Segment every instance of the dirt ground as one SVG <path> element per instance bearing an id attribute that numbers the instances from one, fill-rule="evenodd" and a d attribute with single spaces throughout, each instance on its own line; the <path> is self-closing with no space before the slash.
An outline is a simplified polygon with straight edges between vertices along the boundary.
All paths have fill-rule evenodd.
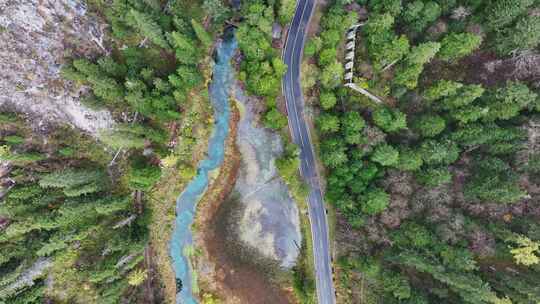
<path id="1" fill-rule="evenodd" d="M 422 76 L 422 84 L 430 84 L 432 80 L 441 78 L 452 79 L 466 83 L 470 83 L 481 84 L 486 88 L 504 85 L 508 81 L 523 81 L 535 85 L 540 84 L 540 55 L 533 53 L 515 57 L 501 59 L 493 52 L 478 51 L 462 59 L 456 64 L 452 64 L 437 60 L 433 60 L 426 68 Z"/>
<path id="2" fill-rule="evenodd" d="M 210 226 L 211 231 L 206 236 L 205 240 L 207 247 L 208 253 L 214 265 L 218 265 L 216 278 L 220 285 L 219 289 L 220 297 L 224 303 L 234 303 L 242 304 L 246 303 L 261 304 L 281 304 L 294 303 L 292 292 L 284 290 L 274 283 L 270 281 L 263 271 L 250 263 L 244 263 L 241 258 L 237 257 L 232 246 L 228 246 L 228 237 L 226 229 L 222 229 L 222 225 L 216 223 Z M 218 220 L 227 212 L 219 212 L 214 220 Z"/>

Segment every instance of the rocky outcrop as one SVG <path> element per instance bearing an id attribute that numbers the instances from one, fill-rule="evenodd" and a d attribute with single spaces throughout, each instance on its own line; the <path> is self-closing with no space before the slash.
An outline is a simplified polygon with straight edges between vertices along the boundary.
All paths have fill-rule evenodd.
<path id="1" fill-rule="evenodd" d="M 85 5 L 79 0 L 0 0 L 0 81 L 0 107 L 23 113 L 31 117 L 31 121 L 38 126 L 45 125 L 49 122 L 65 122 L 90 133 L 96 135 L 100 129 L 109 128 L 113 123 L 110 113 L 103 110 L 99 111 L 88 108 L 80 103 L 80 97 L 85 93 L 83 89 L 75 89 L 74 86 L 62 79 L 60 72 L 65 57 L 80 56 L 95 56 L 107 52 L 104 46 L 104 24 L 88 14 Z"/>

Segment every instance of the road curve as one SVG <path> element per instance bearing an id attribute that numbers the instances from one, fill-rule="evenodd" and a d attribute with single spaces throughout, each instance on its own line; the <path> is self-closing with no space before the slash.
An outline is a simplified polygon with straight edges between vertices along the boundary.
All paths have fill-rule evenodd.
<path id="1" fill-rule="evenodd" d="M 308 198 L 309 214 L 312 235 L 315 264 L 317 296 L 319 304 L 335 304 L 335 292 L 333 284 L 327 219 L 314 157 L 314 153 L 308 128 L 303 115 L 304 102 L 300 84 L 300 70 L 304 46 L 308 25 L 317 0 L 298 0 L 295 13 L 289 29 L 283 54 L 283 59 L 288 68 L 283 80 L 283 91 L 286 101 L 288 122 L 293 141 L 300 147 L 300 170 L 301 174 L 310 187 L 310 193 Z"/>

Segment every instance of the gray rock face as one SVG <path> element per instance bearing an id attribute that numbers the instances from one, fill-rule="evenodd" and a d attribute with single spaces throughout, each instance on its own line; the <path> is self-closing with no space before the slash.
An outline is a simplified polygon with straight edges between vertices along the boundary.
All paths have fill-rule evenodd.
<path id="1" fill-rule="evenodd" d="M 100 129 L 112 127 L 113 121 L 110 113 L 106 111 L 95 111 L 80 104 L 79 99 L 84 90 L 75 90 L 71 84 L 65 82 L 60 75 L 63 58 L 72 53 L 89 56 L 107 52 L 103 44 L 103 24 L 88 16 L 86 8 L 80 0 L 0 0 L 0 105 L 29 115 L 37 125 L 48 121 L 64 122 L 95 135 Z"/>
<path id="2" fill-rule="evenodd" d="M 239 122 L 237 144 L 242 157 L 238 178 L 234 190 L 239 193 L 240 201 L 244 206 L 243 213 L 238 224 L 239 237 L 242 242 L 255 249 L 263 255 L 280 262 L 281 266 L 287 268 L 294 266 L 298 253 L 298 247 L 301 243 L 301 239 L 298 208 L 290 196 L 286 185 L 280 177 L 274 162 L 283 152 L 280 136 L 266 129 L 254 125 L 254 115 L 253 105 L 237 86 L 236 91 L 236 97 L 243 105 L 242 118 Z"/>

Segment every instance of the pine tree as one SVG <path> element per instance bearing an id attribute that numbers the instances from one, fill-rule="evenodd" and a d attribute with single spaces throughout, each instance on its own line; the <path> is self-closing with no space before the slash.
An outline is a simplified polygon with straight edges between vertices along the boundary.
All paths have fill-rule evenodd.
<path id="1" fill-rule="evenodd" d="M 405 148 L 403 148 L 399 150 L 399 161 L 396 167 L 400 169 L 400 170 L 409 171 L 415 171 L 419 169 L 422 165 L 423 164 L 423 160 L 420 153 L 417 152 L 411 149 Z"/>
<path id="2" fill-rule="evenodd" d="M 540 263 L 540 242 L 533 241 L 527 237 L 523 236 L 519 236 L 514 240 L 518 247 L 511 247 L 510 253 L 512 254 L 516 263 L 527 266 L 535 265 Z"/>
<path id="3" fill-rule="evenodd" d="M 110 76 L 112 77 L 119 78 L 123 79 L 126 75 L 127 71 L 127 67 L 124 65 L 116 62 L 110 57 L 103 57 L 99 59 L 98 60 L 98 64 L 100 69 Z"/>
<path id="4" fill-rule="evenodd" d="M 451 182 L 452 176 L 449 170 L 445 167 L 441 167 L 439 168 L 427 168 L 421 171 L 416 174 L 416 179 L 421 183 L 430 187 L 436 187 L 442 184 Z"/>
<path id="5" fill-rule="evenodd" d="M 495 303 L 498 299 L 496 295 L 491 289 L 489 285 L 482 281 L 482 279 L 476 275 L 468 272 L 462 273 L 458 272 L 448 271 L 443 267 L 440 267 L 438 262 L 431 261 L 430 259 L 410 251 L 403 251 L 394 259 L 401 264 L 414 268 L 418 271 L 430 274 L 435 279 L 446 285 L 460 296 L 465 303 L 477 304 L 486 303 Z"/>
<path id="6" fill-rule="evenodd" d="M 477 35 L 469 33 L 451 33 L 444 37 L 441 43 L 441 47 L 438 56 L 441 59 L 447 61 L 454 61 L 470 54 L 477 49 L 478 49 L 482 41 L 481 37 Z"/>
<path id="7" fill-rule="evenodd" d="M 409 65 L 405 63 L 397 67 L 395 76 L 394 80 L 394 84 L 404 86 L 411 90 L 416 88 L 418 79 L 423 70 L 423 65 L 417 64 Z"/>
<path id="8" fill-rule="evenodd" d="M 374 111 L 372 117 L 375 124 L 386 132 L 392 133 L 407 128 L 406 121 L 406 115 L 398 110 L 392 110 L 384 107 L 378 109 Z"/>
<path id="9" fill-rule="evenodd" d="M 428 114 L 422 116 L 414 122 L 413 126 L 416 131 L 420 133 L 424 137 L 434 137 L 438 135 L 443 132 L 446 126 L 446 122 L 441 116 L 433 114 Z"/>
<path id="10" fill-rule="evenodd" d="M 439 50 L 441 46 L 441 44 L 437 42 L 427 42 L 418 45 L 412 48 L 409 54 L 406 55 L 405 61 L 409 64 L 413 65 L 418 64 L 424 65 L 423 64 L 427 63 L 433 59 Z"/>
<path id="11" fill-rule="evenodd" d="M 84 81 L 91 85 L 94 94 L 106 101 L 113 103 L 117 103 L 122 101 L 124 94 L 122 86 L 119 85 L 115 79 L 107 76 L 105 72 L 100 69 L 98 65 L 90 63 L 87 59 L 78 59 L 73 62 L 73 66 L 86 77 Z M 123 72 L 121 66 L 114 66 L 109 62 L 103 61 L 102 64 L 108 70 L 113 73 L 119 73 Z M 118 71 L 114 70 L 118 69 Z"/>
<path id="12" fill-rule="evenodd" d="M 528 7 L 534 3 L 534 0 L 500 0 L 498 1 L 488 2 L 488 5 L 486 9 L 487 14 L 486 17 L 486 22 L 489 27 L 493 30 L 498 30 L 506 26 L 511 24 L 517 17 L 525 13 Z"/>
<path id="13" fill-rule="evenodd" d="M 387 167 L 397 165 L 399 160 L 399 153 L 396 149 L 391 146 L 386 144 L 381 144 L 383 145 L 378 145 L 371 156 L 371 160 L 380 164 Z"/>
<path id="14" fill-rule="evenodd" d="M 335 138 L 324 140 L 321 144 L 321 154 L 323 163 L 327 166 L 331 168 L 335 168 L 347 162 L 348 158 L 345 152 L 346 148 L 343 142 Z"/>
<path id="15" fill-rule="evenodd" d="M 408 3 L 402 15 L 404 20 L 407 22 L 407 26 L 415 33 L 421 32 L 431 23 L 438 19 L 441 14 L 441 6 L 437 2 L 431 1 L 424 2 L 420 0 L 418 0 Z"/>
<path id="16" fill-rule="evenodd" d="M 341 122 L 343 133 L 345 137 L 345 141 L 350 144 L 358 144 L 362 141 L 363 137 L 361 131 L 365 126 L 365 122 L 358 112 L 351 111 L 347 113 L 342 117 Z"/>
<path id="17" fill-rule="evenodd" d="M 474 173 L 467 181 L 464 191 L 465 197 L 470 200 L 475 200 L 509 204 L 516 202 L 527 194 L 521 189 L 519 185 L 517 176 L 506 162 L 498 158 L 492 157 L 483 157 L 485 158 L 475 160 Z"/>
<path id="18" fill-rule="evenodd" d="M 520 111 L 526 109 L 530 103 L 536 99 L 538 95 L 530 90 L 524 83 L 509 81 L 504 88 L 498 88 L 494 94 L 490 97 L 489 101 L 486 105 L 488 110 L 484 118 L 485 121 L 493 121 L 498 119 L 503 120 L 507 120 L 519 115 Z"/>
<path id="19" fill-rule="evenodd" d="M 366 194 L 363 202 L 361 208 L 363 212 L 370 215 L 374 215 L 379 213 L 385 210 L 389 204 L 390 196 L 383 190 L 379 188 L 373 188 L 368 190 Z"/>
<path id="20" fill-rule="evenodd" d="M 387 13 L 384 14 L 372 16 L 363 28 L 363 32 L 366 36 L 366 40 L 368 51 L 374 63 L 374 67 L 378 70 L 391 63 L 404 57 L 408 53 L 409 47 L 409 40 L 403 35 L 398 37 L 394 33 L 392 29 L 395 20 L 393 16 Z"/>
<path id="21" fill-rule="evenodd" d="M 113 197 L 109 199 L 104 199 L 100 204 L 95 207 L 95 210 L 98 214 L 103 215 L 111 215 L 124 210 L 128 209 L 130 205 L 131 199 L 131 198 L 127 196 L 125 197 Z"/>
<path id="22" fill-rule="evenodd" d="M 145 139 L 142 134 L 134 133 L 129 130 L 124 128 L 119 127 L 115 130 L 105 132 L 100 135 L 100 139 L 108 146 L 116 150 L 121 149 L 139 149 L 145 147 Z"/>
<path id="23" fill-rule="evenodd" d="M 62 171 L 59 171 L 46 174 L 41 177 L 39 184 L 42 188 L 61 188 L 66 196 L 73 197 L 100 191 L 104 185 L 103 178 L 104 180 L 104 175 L 100 170 L 90 169 L 76 169 L 70 168 Z"/>
<path id="24" fill-rule="evenodd" d="M 464 85 L 460 83 L 448 80 L 440 80 L 426 90 L 423 95 L 426 100 L 431 102 L 444 97 L 451 96 L 455 95 L 459 89 Z"/>
<path id="25" fill-rule="evenodd" d="M 64 249 L 68 246 L 64 240 L 60 238 L 52 238 L 39 249 L 36 253 L 36 255 L 41 256 L 49 256 L 56 251 Z"/>
<path id="26" fill-rule="evenodd" d="M 204 28 L 201 24 L 194 19 L 191 19 L 191 23 L 193 30 L 194 30 L 197 37 L 202 44 L 205 49 L 209 49 L 211 47 L 212 43 L 212 38 L 210 35 Z"/>
<path id="27" fill-rule="evenodd" d="M 32 286 L 17 294 L 16 297 L 12 298 L 9 303 L 16 304 L 26 304 L 43 303 L 46 292 L 46 288 L 43 283 L 39 284 L 35 286 Z"/>
<path id="28" fill-rule="evenodd" d="M 452 110 L 468 105 L 472 103 L 479 98 L 484 94 L 485 90 L 481 85 L 467 85 L 463 86 L 458 90 L 456 94 L 448 96 L 444 98 L 440 101 L 440 106 L 444 109 L 452 111 Z"/>
<path id="29" fill-rule="evenodd" d="M 169 47 L 165 38 L 162 30 L 158 24 L 148 15 L 135 9 L 131 9 L 128 14 L 128 24 L 137 30 L 143 37 L 147 38 L 156 45 L 165 49 L 168 49 Z"/>
<path id="30" fill-rule="evenodd" d="M 446 165 L 451 164 L 458 159 L 460 154 L 460 150 L 456 143 L 448 140 L 437 141 L 433 140 L 424 141 L 420 147 L 420 154 L 421 154 L 425 164 L 434 165 L 439 165 L 437 164 Z"/>
<path id="31" fill-rule="evenodd" d="M 198 53 L 195 47 L 194 42 L 185 35 L 176 31 L 172 31 L 174 32 L 167 33 L 167 38 L 169 42 L 173 47 L 175 51 L 176 58 L 180 63 L 187 64 L 196 64 L 198 60 Z"/>
<path id="32" fill-rule="evenodd" d="M 202 7 L 205 12 L 212 18 L 215 24 L 220 24 L 224 22 L 226 18 L 230 16 L 230 10 L 228 6 L 224 5 L 222 0 L 204 0 L 203 6 Z"/>
<path id="33" fill-rule="evenodd" d="M 407 279 L 404 275 L 397 273 L 386 271 L 382 273 L 381 279 L 382 283 L 384 292 L 391 293 L 393 297 L 401 301 L 411 298 L 411 287 Z"/>
<path id="34" fill-rule="evenodd" d="M 324 134 L 334 133 L 339 131 L 340 127 L 340 122 L 338 117 L 334 115 L 326 113 L 324 113 L 317 118 L 317 125 L 320 131 Z"/>
<path id="35" fill-rule="evenodd" d="M 476 105 L 467 105 L 463 107 L 452 111 L 450 114 L 451 117 L 462 125 L 465 125 L 469 123 L 475 122 L 482 118 L 486 117 L 489 112 L 489 108 Z"/>
<path id="36" fill-rule="evenodd" d="M 153 186 L 159 179 L 161 176 L 161 171 L 159 167 L 155 166 L 149 165 L 145 159 L 136 159 L 132 164 L 131 169 L 128 176 L 129 181 L 129 185 L 132 189 L 146 191 L 150 190 Z"/>
<path id="37" fill-rule="evenodd" d="M 494 123 L 481 124 L 477 123 L 467 125 L 467 127 L 456 130 L 451 136 L 452 140 L 457 142 L 463 146 L 469 147 L 481 145 L 491 145 L 499 143 L 511 142 L 524 139 L 526 136 L 523 130 L 513 127 L 501 127 Z"/>

